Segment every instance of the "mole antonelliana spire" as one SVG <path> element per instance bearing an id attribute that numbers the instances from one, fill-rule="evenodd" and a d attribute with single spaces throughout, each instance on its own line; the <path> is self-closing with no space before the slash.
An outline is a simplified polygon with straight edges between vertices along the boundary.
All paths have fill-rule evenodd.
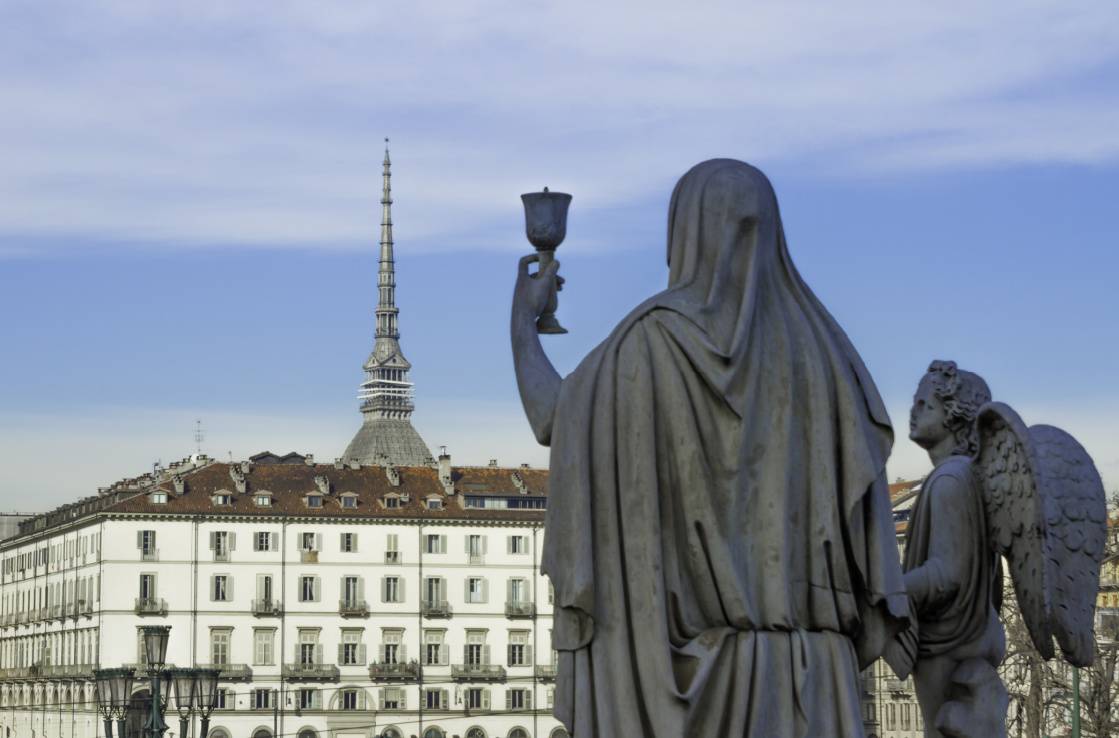
<path id="1" fill-rule="evenodd" d="M 345 451 L 344 459 L 365 464 L 388 464 L 404 466 L 428 465 L 434 463 L 430 450 L 409 421 L 413 411 L 413 385 L 409 378 L 410 364 L 404 356 L 399 345 L 398 312 L 395 302 L 395 271 L 391 211 L 391 164 L 387 137 L 383 169 L 382 217 L 378 277 L 378 299 L 374 348 L 363 366 L 365 377 L 358 391 L 364 422 Z"/>

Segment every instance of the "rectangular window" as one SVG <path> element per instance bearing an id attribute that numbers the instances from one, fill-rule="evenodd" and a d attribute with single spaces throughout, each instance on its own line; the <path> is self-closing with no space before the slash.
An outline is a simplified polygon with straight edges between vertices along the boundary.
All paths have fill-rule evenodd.
<path id="1" fill-rule="evenodd" d="M 143 530 L 138 532 L 138 547 L 141 551 L 142 558 L 151 559 L 157 555 L 156 540 L 156 531 L 152 530 Z"/>
<path id="2" fill-rule="evenodd" d="M 514 535 L 508 537 L 508 553 L 513 554 L 526 554 L 528 551 L 528 540 L 527 536 Z"/>
<path id="3" fill-rule="evenodd" d="M 489 664 L 489 657 L 488 648 L 485 644 L 485 631 L 467 631 L 467 642 L 464 649 L 464 661 L 467 666 L 480 666 Z"/>
<path id="4" fill-rule="evenodd" d="M 359 606 L 362 599 L 360 582 L 358 576 L 345 576 L 342 580 L 342 597 L 345 607 L 352 608 Z"/>
<path id="5" fill-rule="evenodd" d="M 274 665 L 274 639 L 275 631 L 272 629 L 256 629 L 254 632 L 254 665 Z"/>
<path id="6" fill-rule="evenodd" d="M 321 701 L 319 697 L 319 690 L 314 688 L 300 688 L 298 691 L 298 701 L 300 709 L 308 710 L 320 708 Z"/>
<path id="7" fill-rule="evenodd" d="M 308 495 L 306 498 L 307 506 L 310 508 L 321 508 L 323 504 L 323 500 L 322 496 L 318 495 Z"/>
<path id="8" fill-rule="evenodd" d="M 383 642 L 381 648 L 381 662 L 385 664 L 397 664 L 405 661 L 403 651 L 402 641 L 403 639 L 403 631 L 394 629 L 387 629 L 383 631 L 382 638 Z"/>
<path id="9" fill-rule="evenodd" d="M 489 695 L 487 689 L 474 687 L 476 688 L 468 688 L 465 692 L 465 701 L 467 709 L 489 709 Z"/>
<path id="10" fill-rule="evenodd" d="M 212 629 L 210 634 L 211 656 L 210 663 L 216 665 L 228 665 L 230 662 L 230 657 L 231 629 Z"/>
<path id="11" fill-rule="evenodd" d="M 382 690 L 382 709 L 387 710 L 397 710 L 405 708 L 404 695 L 404 690 L 399 687 L 384 687 Z"/>
<path id="12" fill-rule="evenodd" d="M 215 709 L 227 709 L 227 694 L 228 690 L 225 688 L 218 688 L 215 703 Z"/>
<path id="13" fill-rule="evenodd" d="M 320 654 L 318 642 L 318 631 L 313 629 L 300 629 L 298 633 L 298 653 L 299 663 L 304 666 L 314 665 L 320 663 Z"/>
<path id="14" fill-rule="evenodd" d="M 526 631 L 510 631 L 509 636 L 507 662 L 509 666 L 524 666 L 531 664 L 531 647 L 529 644 L 529 633 Z"/>
<path id="15" fill-rule="evenodd" d="M 387 603 L 397 603 L 402 602 L 401 591 L 401 580 L 399 576 L 385 576 L 383 579 L 383 601 Z"/>
<path id="16" fill-rule="evenodd" d="M 219 602 L 230 600 L 230 591 L 231 587 L 228 575 L 214 575 L 212 578 L 212 595 L 211 600 Z"/>
<path id="17" fill-rule="evenodd" d="M 358 694 L 357 690 L 351 689 L 341 690 L 340 708 L 344 710 L 358 710 Z"/>
<path id="18" fill-rule="evenodd" d="M 350 495 L 348 495 L 341 498 L 342 506 L 344 508 L 351 509 L 355 509 L 357 506 L 357 497 Z"/>
<path id="19" fill-rule="evenodd" d="M 342 665 L 364 665 L 364 657 L 363 650 L 360 643 L 362 634 L 360 630 L 347 630 L 342 632 L 342 641 L 340 645 L 340 661 Z"/>
<path id="20" fill-rule="evenodd" d="M 487 602 L 487 584 L 485 579 L 481 577 L 469 577 L 466 581 L 466 602 L 473 604 L 481 604 Z"/>
<path id="21" fill-rule="evenodd" d="M 261 688 L 257 688 L 252 690 L 251 696 L 253 709 L 261 710 L 272 709 L 273 705 L 273 690 Z"/>
<path id="22" fill-rule="evenodd" d="M 349 552 L 357 552 L 357 541 L 356 534 L 351 532 L 344 532 L 340 534 L 340 551 L 349 553 Z"/>
<path id="23" fill-rule="evenodd" d="M 447 709 L 447 690 L 427 688 L 424 691 L 424 705 L 425 709 L 434 710 L 442 710 Z"/>
<path id="24" fill-rule="evenodd" d="M 446 553 L 446 535 L 438 534 L 427 534 L 425 537 L 425 553 L 432 554 L 441 554 Z"/>
<path id="25" fill-rule="evenodd" d="M 445 632 L 442 630 L 427 630 L 424 634 L 424 651 L 423 653 L 425 665 L 445 665 L 447 662 L 447 650 L 444 643 Z"/>
<path id="26" fill-rule="evenodd" d="M 475 534 L 471 534 L 466 537 L 466 552 L 468 556 L 468 562 L 471 564 L 479 564 L 483 563 L 486 550 L 485 538 L 481 535 Z"/>
<path id="27" fill-rule="evenodd" d="M 300 576 L 300 587 L 299 598 L 301 602 L 312 602 L 316 600 L 316 577 L 312 576 Z"/>
<path id="28" fill-rule="evenodd" d="M 254 533 L 254 551 L 261 552 L 270 551 L 274 550 L 273 543 L 273 534 L 265 531 L 259 531 Z"/>
<path id="29" fill-rule="evenodd" d="M 506 690 L 506 709 L 512 711 L 521 711 L 531 709 L 531 693 L 528 689 L 520 688 L 514 688 Z"/>
<path id="30" fill-rule="evenodd" d="M 522 578 L 513 578 L 508 581 L 508 597 L 510 604 L 517 605 L 522 605 L 528 602 L 528 584 L 526 580 Z"/>
<path id="31" fill-rule="evenodd" d="M 147 603 L 155 599 L 156 595 L 155 583 L 156 579 L 154 574 L 140 574 L 139 595 L 141 600 Z"/>
<path id="32" fill-rule="evenodd" d="M 300 550 L 305 551 L 317 551 L 317 545 L 316 534 L 313 532 L 302 532 L 300 539 Z"/>
<path id="33" fill-rule="evenodd" d="M 213 553 L 213 561 L 228 561 L 230 553 L 232 549 L 232 540 L 233 534 L 228 531 L 215 531 L 210 533 L 210 547 Z"/>

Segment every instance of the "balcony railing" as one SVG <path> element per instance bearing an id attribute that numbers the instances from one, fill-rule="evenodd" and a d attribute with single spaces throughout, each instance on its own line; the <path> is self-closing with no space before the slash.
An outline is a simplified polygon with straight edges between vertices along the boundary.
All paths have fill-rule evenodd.
<path id="1" fill-rule="evenodd" d="M 335 665 L 316 663 L 298 663 L 283 664 L 283 674 L 285 678 L 294 681 L 338 681 L 340 673 L 339 668 Z"/>
<path id="2" fill-rule="evenodd" d="M 887 692 L 910 692 L 912 690 L 907 681 L 900 680 L 895 678 L 886 678 L 884 681 L 884 687 Z"/>
<path id="3" fill-rule="evenodd" d="M 213 553 L 213 562 L 226 562 L 230 561 L 230 551 L 223 551 L 215 550 Z"/>
<path id="4" fill-rule="evenodd" d="M 400 564 L 402 559 L 401 555 L 399 551 L 386 551 L 384 555 L 384 564 Z"/>
<path id="5" fill-rule="evenodd" d="M 141 561 L 159 561 L 159 553 L 158 549 L 151 549 L 141 550 Z"/>
<path id="6" fill-rule="evenodd" d="M 536 678 L 545 681 L 554 681 L 556 677 L 556 665 L 552 664 L 543 664 L 535 666 L 535 674 Z"/>
<path id="7" fill-rule="evenodd" d="M 464 681 L 504 681 L 506 677 L 506 670 L 503 666 L 495 664 L 452 664 L 452 679 Z"/>
<path id="8" fill-rule="evenodd" d="M 485 556 L 481 554 L 473 553 L 468 555 L 468 564 L 472 566 L 477 566 L 484 565 L 485 561 Z"/>
<path id="9" fill-rule="evenodd" d="M 421 670 L 420 665 L 416 662 L 408 663 L 372 663 L 369 667 L 370 681 L 414 681 L 419 678 Z"/>
<path id="10" fill-rule="evenodd" d="M 279 600 L 271 599 L 256 599 L 252 601 L 252 611 L 254 615 L 258 617 L 273 616 L 278 616 L 282 614 L 282 608 Z"/>
<path id="11" fill-rule="evenodd" d="M 367 617 L 369 613 L 368 605 L 364 600 L 344 599 L 339 601 L 339 614 L 344 617 Z"/>
<path id="12" fill-rule="evenodd" d="M 165 600 L 158 598 L 136 598 L 135 603 L 135 613 L 138 615 L 167 615 L 167 609 Z"/>
<path id="13" fill-rule="evenodd" d="M 433 618 L 445 618 L 451 616 L 451 608 L 448 600 L 436 600 L 426 599 L 421 602 L 421 612 L 424 617 Z"/>
<path id="14" fill-rule="evenodd" d="M 219 679 L 223 680 L 238 681 L 251 681 L 253 674 L 252 668 L 246 664 L 233 664 L 225 663 L 223 664 L 200 664 L 198 668 L 216 669 L 220 671 Z"/>
<path id="15" fill-rule="evenodd" d="M 301 563 L 318 563 L 318 551 L 310 550 L 302 550 L 300 553 L 300 557 Z"/>
<path id="16" fill-rule="evenodd" d="M 534 602 L 514 601 L 509 601 L 505 603 L 505 611 L 506 617 L 511 619 L 530 618 L 534 617 L 536 613 Z"/>

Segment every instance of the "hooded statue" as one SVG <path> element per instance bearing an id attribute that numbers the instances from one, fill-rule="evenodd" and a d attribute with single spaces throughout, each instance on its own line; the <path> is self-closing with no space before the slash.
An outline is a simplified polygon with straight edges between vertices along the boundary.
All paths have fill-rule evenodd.
<path id="1" fill-rule="evenodd" d="M 679 181 L 671 199 L 668 233 L 669 287 L 631 312 L 558 386 L 551 423 L 536 434 L 551 445 L 551 474 L 542 567 L 555 587 L 553 645 L 559 654 L 555 713 L 576 738 L 636 735 L 667 738 L 864 736 L 858 673 L 909 620 L 884 471 L 892 440 L 891 425 L 874 383 L 848 338 L 797 273 L 788 255 L 775 195 L 762 171 L 739 161 L 720 159 L 698 164 Z"/>

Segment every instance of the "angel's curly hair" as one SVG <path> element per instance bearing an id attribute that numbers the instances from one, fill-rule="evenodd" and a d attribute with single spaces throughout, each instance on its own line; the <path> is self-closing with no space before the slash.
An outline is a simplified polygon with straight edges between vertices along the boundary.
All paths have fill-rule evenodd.
<path id="1" fill-rule="evenodd" d="M 953 454 L 974 455 L 978 450 L 978 436 L 976 420 L 980 407 L 991 401 L 992 395 L 986 382 L 978 375 L 958 368 L 956 362 L 936 360 L 930 364 L 925 378 L 930 381 L 935 395 L 944 405 L 946 413 L 945 427 L 952 432 L 957 441 Z"/>

